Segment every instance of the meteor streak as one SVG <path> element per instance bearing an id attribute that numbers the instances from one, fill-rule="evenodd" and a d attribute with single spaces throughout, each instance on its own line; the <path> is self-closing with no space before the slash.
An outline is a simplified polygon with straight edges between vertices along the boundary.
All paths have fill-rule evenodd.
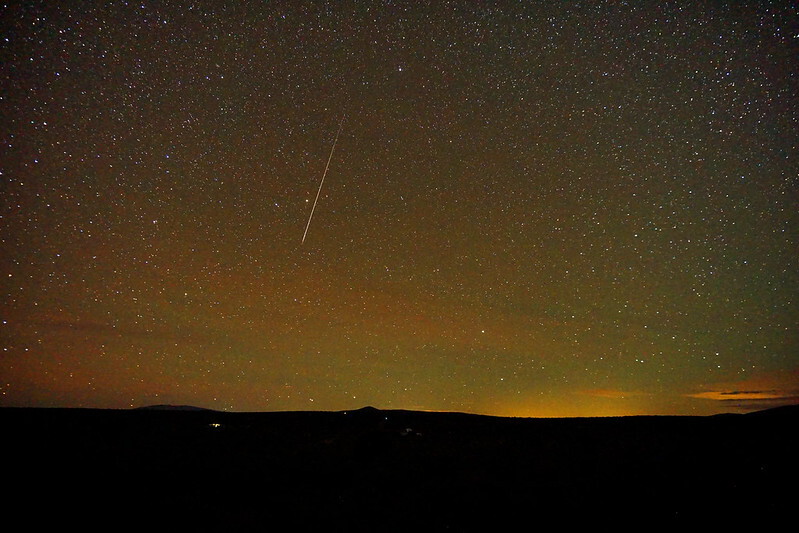
<path id="1" fill-rule="evenodd" d="M 333 154 L 339 135 L 342 129 L 345 116 L 342 116 L 342 118 L 331 149 L 329 157 L 320 182 L 319 188 L 314 202 L 310 214 L 302 239 L 302 243 L 304 244 L 305 239 L 320 195 L 322 188 Z"/>

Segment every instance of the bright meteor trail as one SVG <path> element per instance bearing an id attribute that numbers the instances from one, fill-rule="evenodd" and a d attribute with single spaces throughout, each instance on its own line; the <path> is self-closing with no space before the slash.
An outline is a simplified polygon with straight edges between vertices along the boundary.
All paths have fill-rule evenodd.
<path id="1" fill-rule="evenodd" d="M 314 203 L 303 235 L 302 242 L 304 244 L 305 239 L 320 195 L 322 188 L 332 157 L 338 138 L 342 129 L 345 116 L 342 117 L 342 118 L 336 135 L 331 150 L 325 169 L 323 173 Z"/>

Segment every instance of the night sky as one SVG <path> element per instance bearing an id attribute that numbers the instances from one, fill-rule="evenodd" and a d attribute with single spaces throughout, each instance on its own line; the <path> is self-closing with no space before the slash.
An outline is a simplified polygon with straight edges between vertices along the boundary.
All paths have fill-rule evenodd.
<path id="1" fill-rule="evenodd" d="M 795 2 L 245 2 L 5 2 L 0 9 L 0 167 L 0 216 L 0 405 L 123 408 L 157 404 L 186 404 L 233 411 L 340 410 L 364 407 L 459 411 L 509 416 L 588 416 L 738 412 L 799 402 L 799 141 L 799 11 Z M 342 117 L 343 124 L 304 244 L 303 233 Z"/>

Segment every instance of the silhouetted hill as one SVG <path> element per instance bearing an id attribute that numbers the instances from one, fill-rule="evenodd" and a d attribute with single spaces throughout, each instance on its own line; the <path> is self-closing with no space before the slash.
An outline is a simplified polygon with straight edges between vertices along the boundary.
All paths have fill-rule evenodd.
<path id="1" fill-rule="evenodd" d="M 200 407 L 193 406 L 189 405 L 178 405 L 160 404 L 155 405 L 147 406 L 136 408 L 137 410 L 168 411 L 212 411 L 212 410 Z"/>
<path id="2" fill-rule="evenodd" d="M 37 525 L 104 530 L 118 525 L 143 529 L 256 530 L 289 524 L 294 530 L 367 531 L 499 531 L 521 522 L 524 529 L 546 529 L 548 525 L 629 528 L 677 528 L 711 522 L 715 528 L 752 525 L 762 528 L 793 516 L 795 505 L 793 487 L 799 471 L 795 446 L 795 409 L 768 410 L 768 414 L 721 417 L 635 417 L 563 419 L 529 419 L 365 408 L 339 412 L 236 413 L 195 410 L 0 409 L 7 463 L 3 479 L 13 494 L 3 500 L 12 519 L 32 502 L 45 513 L 36 513 Z"/>

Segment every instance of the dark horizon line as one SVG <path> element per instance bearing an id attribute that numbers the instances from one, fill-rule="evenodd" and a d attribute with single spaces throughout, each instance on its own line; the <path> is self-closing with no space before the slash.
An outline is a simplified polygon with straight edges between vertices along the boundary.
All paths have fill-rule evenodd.
<path id="1" fill-rule="evenodd" d="M 709 414 L 643 414 L 621 415 L 573 416 L 519 416 L 497 415 L 460 411 L 393 408 L 389 409 L 379 408 L 368 405 L 352 409 L 334 410 L 285 410 L 263 411 L 244 411 L 222 410 L 183 404 L 155 404 L 136 407 L 82 407 L 60 406 L 0 406 L 0 410 L 60 410 L 101 411 L 139 411 L 162 412 L 183 412 L 233 414 L 296 414 L 315 413 L 344 414 L 370 412 L 389 412 L 446 414 L 511 419 L 588 419 L 611 418 L 706 418 L 722 416 L 740 416 L 782 410 L 799 410 L 799 403 L 790 403 L 782 405 L 751 410 L 744 412 L 724 412 Z"/>

